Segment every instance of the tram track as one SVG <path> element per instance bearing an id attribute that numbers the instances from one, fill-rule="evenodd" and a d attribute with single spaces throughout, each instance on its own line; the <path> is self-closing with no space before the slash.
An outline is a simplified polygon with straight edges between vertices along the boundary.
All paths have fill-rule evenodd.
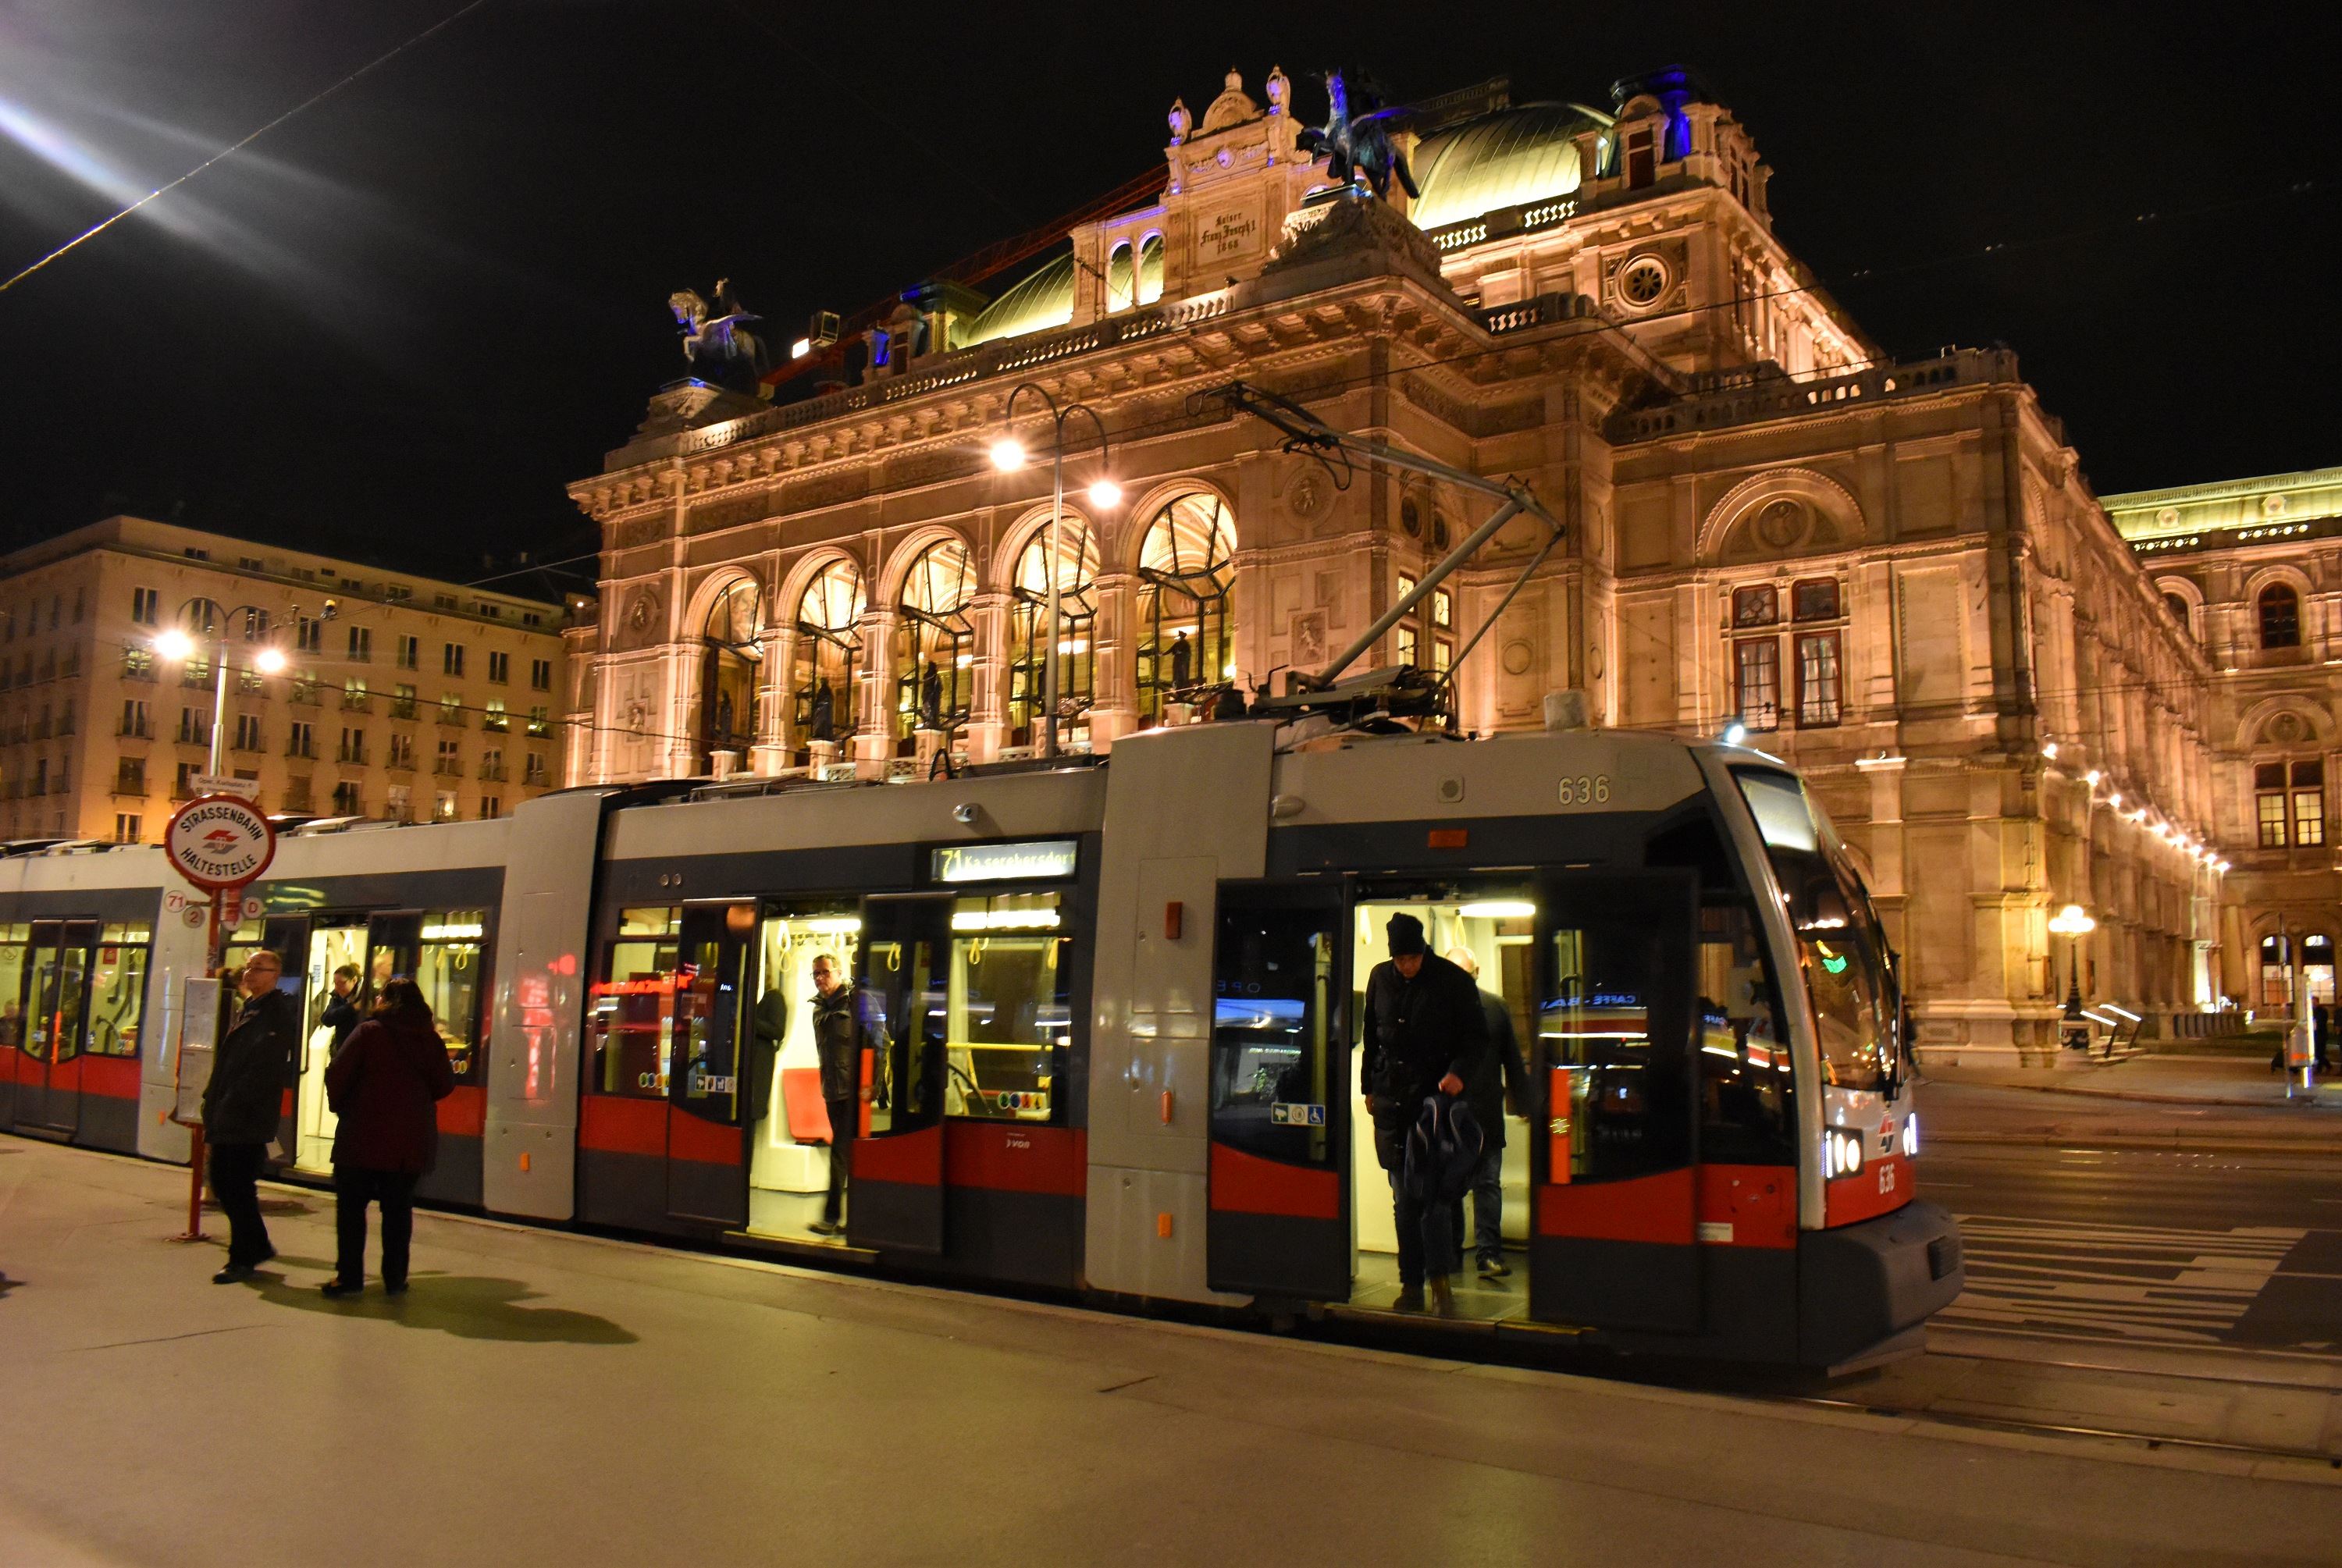
<path id="1" fill-rule="evenodd" d="M 2172 1434 L 2161 1434 L 2115 1427 L 2028 1420 L 1969 1413 L 1919 1409 L 1813 1395 L 1756 1396 L 1764 1403 L 1786 1404 L 2019 1434 L 2116 1442 L 2137 1445 L 2150 1451 L 2171 1449 L 2219 1453 L 2247 1458 L 2307 1463 L 2342 1473 L 2342 1455 L 2326 1450 Z"/>

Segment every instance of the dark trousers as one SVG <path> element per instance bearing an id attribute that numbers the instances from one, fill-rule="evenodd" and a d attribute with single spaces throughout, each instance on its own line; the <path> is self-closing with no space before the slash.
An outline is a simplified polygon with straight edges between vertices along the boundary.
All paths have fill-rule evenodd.
<path id="1" fill-rule="evenodd" d="M 378 1203 L 382 1212 L 382 1280 L 386 1289 L 402 1289 L 407 1282 L 413 1226 L 414 1193 L 419 1177 L 415 1174 L 381 1171 L 345 1165 L 335 1165 L 337 1253 L 335 1277 L 346 1284 L 362 1283 L 367 1236 L 367 1203 Z"/>
<path id="2" fill-rule="evenodd" d="M 859 1099 L 826 1100 L 832 1134 L 828 1184 L 824 1211 L 824 1220 L 834 1224 L 840 1222 L 843 1211 L 843 1201 L 849 1179 L 852 1144 L 858 1134 Z"/>
<path id="3" fill-rule="evenodd" d="M 1483 1263 L 1500 1259 L 1503 1251 L 1502 1232 L 1502 1179 L 1503 1146 L 1488 1148 L 1476 1169 L 1469 1190 L 1472 1204 L 1472 1231 L 1476 1260 Z M 1464 1233 L 1464 1201 L 1460 1196 L 1453 1206 L 1452 1223 L 1459 1241 Z"/>
<path id="4" fill-rule="evenodd" d="M 1462 1270 L 1455 1217 L 1457 1204 L 1441 1199 L 1423 1200 L 1409 1196 L 1399 1172 L 1391 1172 L 1399 1273 L 1403 1285 L 1420 1287 L 1428 1275 L 1451 1276 Z"/>
<path id="5" fill-rule="evenodd" d="M 213 1193 L 231 1227 L 227 1263 L 230 1267 L 254 1267 L 274 1253 L 260 1210 L 256 1183 L 265 1164 L 265 1144 L 215 1144 L 209 1145 L 209 1175 Z"/>

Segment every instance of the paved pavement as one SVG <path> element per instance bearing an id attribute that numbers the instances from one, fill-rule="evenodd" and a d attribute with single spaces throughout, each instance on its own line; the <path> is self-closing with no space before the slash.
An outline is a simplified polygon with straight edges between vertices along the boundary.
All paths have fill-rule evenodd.
<path id="1" fill-rule="evenodd" d="M 322 1300 L 331 1215 L 323 1195 L 278 1193 L 272 1225 L 284 1255 L 257 1287 L 210 1286 L 217 1251 L 167 1242 L 184 1179 L 171 1169 L 0 1139 L 0 1378 L 12 1435 L 0 1473 L 0 1558 L 35 1563 L 589 1563 L 601 1562 L 1489 1563 L 1575 1562 L 1869 1563 L 2320 1562 L 2342 1535 L 2342 1487 L 2322 1465 L 2054 1438 L 1436 1360 L 949 1293 L 439 1216 L 420 1219 L 415 1290 L 405 1304 Z"/>
<path id="2" fill-rule="evenodd" d="M 2286 1151 L 2342 1157 L 2342 1085 L 2320 1084 L 2317 1101 L 2284 1102 L 2281 1084 L 2260 1065 L 2217 1059 L 2151 1058 L 2085 1072 L 1939 1068 L 1927 1074 L 1918 1088 L 1924 1140 L 1939 1151 L 1948 1144 L 2007 1144 L 2035 1147 L 2060 1141 L 2088 1141 L 2107 1148 Z"/>

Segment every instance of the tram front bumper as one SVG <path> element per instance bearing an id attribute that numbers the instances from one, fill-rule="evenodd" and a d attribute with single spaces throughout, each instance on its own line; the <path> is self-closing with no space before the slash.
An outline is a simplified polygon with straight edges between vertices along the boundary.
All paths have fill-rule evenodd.
<path id="1" fill-rule="evenodd" d="M 1799 1238 L 1798 1304 L 1800 1364 L 1841 1371 L 1887 1355 L 1917 1349 L 1926 1321 L 1958 1295 L 1966 1283 L 1962 1243 L 1957 1223 L 1946 1210 L 1932 1203 L 1915 1201 L 1888 1214 L 1859 1223 L 1802 1233 Z"/>

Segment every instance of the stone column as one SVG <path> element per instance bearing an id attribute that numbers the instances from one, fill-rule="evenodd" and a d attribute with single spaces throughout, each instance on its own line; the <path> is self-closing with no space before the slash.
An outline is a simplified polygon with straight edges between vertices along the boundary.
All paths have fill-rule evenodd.
<path id="1" fill-rule="evenodd" d="M 1093 747 L 1101 752 L 1109 750 L 1114 740 L 1136 729 L 1138 717 L 1136 682 L 1136 644 L 1139 634 L 1135 617 L 1137 579 L 1129 574 L 1100 578 L 1096 588 L 1098 608 L 1091 631 L 1096 676 L 1095 700 L 1090 714 L 1090 732 Z"/>
<path id="2" fill-rule="evenodd" d="M 966 750 L 971 763 L 994 761 L 1006 743 L 1010 728 L 1006 687 L 1012 617 L 1010 594 L 996 591 L 977 594 L 971 601 L 966 614 L 974 630 L 970 714 L 965 734 Z M 1036 718 L 1034 744 L 1039 745 L 1039 720 Z"/>
<path id="3" fill-rule="evenodd" d="M 764 654 L 759 672 L 759 731 L 750 761 L 751 771 L 761 776 L 776 776 L 786 767 L 791 748 L 789 673 L 797 638 L 795 628 L 770 630 L 763 643 Z"/>
<path id="4" fill-rule="evenodd" d="M 894 644 L 898 617 L 892 610 L 876 609 L 866 613 L 859 628 L 865 652 L 864 664 L 856 680 L 860 692 L 855 705 L 855 725 L 846 744 L 851 757 L 865 776 L 883 777 L 886 762 L 893 755 L 894 737 L 892 701 L 894 679 Z"/>

